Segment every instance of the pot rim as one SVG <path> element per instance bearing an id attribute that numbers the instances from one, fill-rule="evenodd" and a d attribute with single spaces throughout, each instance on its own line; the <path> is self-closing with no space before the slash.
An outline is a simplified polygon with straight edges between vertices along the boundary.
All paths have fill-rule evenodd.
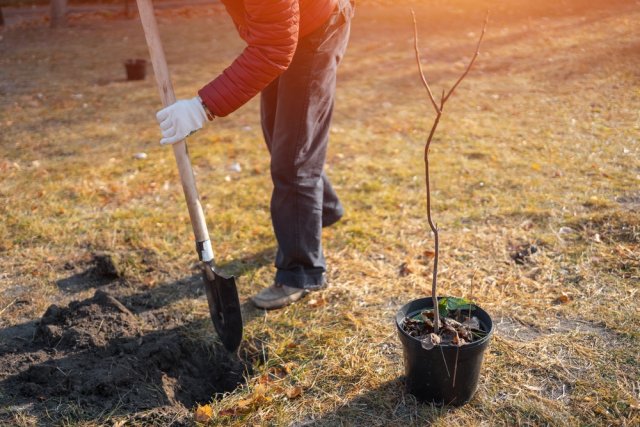
<path id="1" fill-rule="evenodd" d="M 476 310 L 480 310 L 488 316 L 491 323 L 490 329 L 484 337 L 479 340 L 460 346 L 449 344 L 444 344 L 436 346 L 434 348 L 439 347 L 441 348 L 452 349 L 456 348 L 461 350 L 473 348 L 485 344 L 490 339 L 494 332 L 495 326 L 492 317 L 478 305 L 474 303 Z M 419 343 L 421 340 L 408 334 L 401 326 L 401 323 L 406 316 L 406 310 L 404 310 L 407 306 L 418 301 L 432 302 L 431 305 L 425 308 L 433 308 L 432 297 L 425 297 L 423 298 L 418 298 L 410 301 L 402 306 L 397 312 L 395 318 L 396 327 L 404 336 Z M 440 296 L 438 299 L 444 298 L 450 296 Z"/>
<path id="2" fill-rule="evenodd" d="M 129 58 L 131 59 L 126 59 L 124 62 L 125 65 L 145 65 L 147 64 L 147 60 L 143 58 Z"/>

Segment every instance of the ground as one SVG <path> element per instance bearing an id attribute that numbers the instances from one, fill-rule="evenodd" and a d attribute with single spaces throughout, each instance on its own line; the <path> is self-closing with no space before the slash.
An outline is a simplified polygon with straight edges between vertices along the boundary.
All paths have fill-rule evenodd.
<path id="1" fill-rule="evenodd" d="M 272 282 L 275 245 L 269 218 L 270 170 L 254 100 L 228 118 L 219 118 L 189 140 L 189 147 L 217 258 L 222 269 L 237 276 L 245 326 L 245 340 L 238 355 L 227 355 L 216 338 L 200 283 L 190 226 L 170 148 L 161 147 L 154 114 L 161 104 L 152 76 L 141 82 L 126 82 L 123 61 L 147 55 L 140 23 L 114 13 L 80 12 L 72 15 L 67 29 L 50 30 L 43 19 L 10 20 L 0 35 L 0 425 L 189 425 L 208 418 L 211 425 L 638 425 L 640 421 L 640 311 L 636 302 L 640 275 L 640 85 L 640 12 L 635 1 L 439 1 L 360 1 L 354 22 L 351 44 L 341 68 L 327 169 L 348 211 L 344 219 L 324 232 L 329 287 L 282 311 L 266 312 L 253 308 L 247 298 Z M 393 320 L 399 308 L 412 299 L 430 295 L 432 237 L 426 223 L 423 146 L 434 116 L 416 72 L 409 7 L 416 8 L 423 65 L 436 93 L 453 83 L 472 54 L 487 8 L 491 17 L 477 63 L 449 102 L 432 147 L 433 214 L 441 236 L 440 293 L 471 298 L 490 313 L 497 327 L 485 357 L 478 390 L 471 403 L 459 408 L 433 408 L 404 393 L 402 351 Z M 220 6 L 214 5 L 163 9 L 158 17 L 178 98 L 191 96 L 235 57 L 243 46 Z"/>

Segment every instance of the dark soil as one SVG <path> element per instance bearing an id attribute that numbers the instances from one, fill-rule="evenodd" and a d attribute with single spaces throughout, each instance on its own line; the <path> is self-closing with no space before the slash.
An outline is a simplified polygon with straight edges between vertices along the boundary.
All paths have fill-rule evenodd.
<path id="1" fill-rule="evenodd" d="M 197 403 L 210 401 L 216 394 L 232 390 L 238 386 L 247 367 L 237 356 L 228 354 L 221 346 L 211 341 L 203 342 L 194 335 L 194 325 L 162 322 L 162 317 L 148 312 L 138 315 L 111 295 L 98 289 L 92 298 L 70 303 L 68 307 L 50 306 L 38 322 L 15 329 L 14 333 L 3 333 L 3 341 L 0 345 L 0 424 L 7 420 L 12 408 L 28 405 L 36 406 L 54 421 L 73 413 L 74 418 L 94 419 L 121 413 L 134 413 L 147 409 L 167 407 L 191 408 Z"/>

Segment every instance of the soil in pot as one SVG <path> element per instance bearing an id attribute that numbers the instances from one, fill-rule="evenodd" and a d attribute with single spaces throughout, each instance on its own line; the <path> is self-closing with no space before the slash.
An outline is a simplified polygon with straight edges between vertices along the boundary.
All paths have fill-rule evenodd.
<path id="1" fill-rule="evenodd" d="M 477 388 L 484 352 L 487 347 L 493 332 L 493 324 L 489 315 L 479 307 L 473 305 L 447 312 L 448 317 L 441 317 L 441 331 L 439 335 L 433 334 L 433 303 L 431 298 L 422 298 L 411 302 L 400 309 L 396 316 L 396 324 L 403 347 L 407 391 L 415 396 L 418 400 L 433 403 L 437 405 L 462 405 L 471 399 Z M 446 296 L 438 300 L 446 302 Z"/>

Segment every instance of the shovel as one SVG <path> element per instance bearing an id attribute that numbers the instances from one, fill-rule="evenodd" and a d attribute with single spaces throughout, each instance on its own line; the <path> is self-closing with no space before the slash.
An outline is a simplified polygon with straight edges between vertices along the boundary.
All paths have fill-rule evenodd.
<path id="1" fill-rule="evenodd" d="M 185 140 L 173 144 L 174 155 L 176 160 L 196 242 L 196 249 L 203 268 L 203 276 L 210 314 L 213 324 L 223 344 L 228 351 L 236 351 L 242 339 L 243 326 L 237 289 L 234 276 L 226 277 L 220 274 L 216 268 L 211 244 L 203 211 L 196 187 L 195 180 Z M 138 9 L 162 102 L 165 107 L 172 104 L 176 101 L 160 38 L 153 7 L 151 0 L 137 0 Z"/>

